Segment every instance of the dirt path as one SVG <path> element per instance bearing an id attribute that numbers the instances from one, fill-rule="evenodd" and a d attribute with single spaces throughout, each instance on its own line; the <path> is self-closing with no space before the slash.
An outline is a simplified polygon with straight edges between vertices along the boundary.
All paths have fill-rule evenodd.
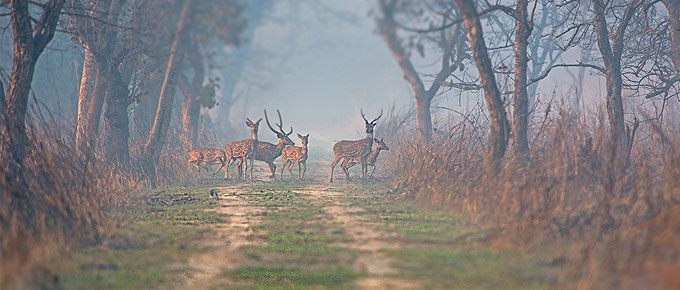
<path id="1" fill-rule="evenodd" d="M 358 270 L 367 272 L 367 276 L 355 281 L 355 287 L 362 289 L 420 289 L 418 282 L 399 279 L 388 276 L 399 273 L 392 266 L 394 261 L 380 251 L 386 249 L 396 249 L 403 246 L 396 242 L 387 241 L 389 237 L 394 235 L 381 230 L 378 224 L 361 217 L 365 211 L 362 207 L 353 206 L 342 199 L 344 193 L 325 185 L 310 185 L 300 192 L 306 194 L 316 203 L 324 204 L 323 210 L 332 217 L 332 221 L 342 226 L 351 238 L 351 242 L 337 243 L 340 246 L 362 251 L 362 253 L 355 262 L 355 266 Z"/>
<path id="2" fill-rule="evenodd" d="M 310 205 L 321 209 L 328 218 L 318 221 L 328 227 L 341 228 L 348 237 L 341 242 L 333 243 L 333 246 L 350 249 L 359 253 L 353 263 L 352 270 L 363 274 L 348 286 L 352 289 L 418 289 L 419 283 L 393 277 L 398 273 L 393 267 L 394 262 L 381 251 L 385 249 L 393 249 L 401 247 L 398 243 L 387 241 L 391 234 L 384 231 L 374 222 L 365 217 L 363 208 L 351 205 L 346 198 L 347 191 L 357 186 L 341 182 L 331 185 L 323 182 L 324 176 L 322 171 L 315 176 L 310 176 L 313 180 L 291 191 L 298 194 Z M 263 215 L 287 208 L 262 206 L 249 197 L 262 193 L 252 190 L 257 186 L 267 186 L 271 184 L 262 181 L 252 184 L 243 184 L 216 188 L 219 192 L 219 207 L 213 210 L 227 215 L 226 222 L 215 225 L 216 236 L 196 242 L 207 247 L 211 247 L 209 251 L 192 256 L 187 264 L 195 271 L 179 289 L 218 288 L 222 285 L 239 285 L 234 281 L 226 281 L 224 273 L 231 270 L 249 267 L 247 258 L 239 249 L 244 246 L 263 245 L 263 241 L 252 238 L 256 233 L 260 235 L 264 234 L 259 228 Z M 268 180 L 261 170 L 258 175 L 259 180 Z"/>

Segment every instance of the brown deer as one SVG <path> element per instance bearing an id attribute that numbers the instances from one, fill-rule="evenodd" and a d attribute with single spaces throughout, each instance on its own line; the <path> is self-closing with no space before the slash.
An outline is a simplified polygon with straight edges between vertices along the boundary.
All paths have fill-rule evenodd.
<path id="1" fill-rule="evenodd" d="M 295 179 L 291 169 L 294 163 L 298 163 L 298 179 L 303 180 L 306 172 L 306 161 L 308 157 L 308 141 L 309 133 L 305 136 L 298 134 L 297 135 L 301 140 L 301 147 L 295 146 L 286 147 L 281 154 L 282 160 L 281 176 L 281 180 L 283 180 L 283 171 L 287 164 L 289 164 L 288 169 L 294 181 Z M 301 171 L 301 167 L 303 167 L 305 171 Z"/>
<path id="2" fill-rule="evenodd" d="M 189 152 L 189 158 L 188 160 L 189 164 L 197 167 L 200 174 L 202 168 L 209 172 L 209 168 L 205 165 L 212 164 L 217 164 L 221 166 L 212 174 L 215 174 L 224 167 L 226 163 L 226 159 L 225 152 L 219 149 L 205 148 L 198 148 Z"/>
<path id="3" fill-rule="evenodd" d="M 365 126 L 366 138 L 359 140 L 343 140 L 336 143 L 333 147 L 335 158 L 331 165 L 331 173 L 330 182 L 334 181 L 333 180 L 334 167 L 341 159 L 346 158 L 354 159 L 358 160 L 362 168 L 361 178 L 365 180 L 367 168 L 366 159 L 371 152 L 373 143 L 373 131 L 378 119 L 380 119 L 383 113 L 382 110 L 379 116 L 370 122 L 365 117 L 363 111 L 360 112 L 365 122 Z M 351 180 L 348 173 L 346 171 L 346 177 L 350 182 Z"/>
<path id="4" fill-rule="evenodd" d="M 234 160 L 239 160 L 239 170 L 238 177 L 242 177 L 241 164 L 250 160 L 250 181 L 253 181 L 252 170 L 253 161 L 257 149 L 259 124 L 262 119 L 261 118 L 256 122 L 252 122 L 248 117 L 246 120 L 246 124 L 251 130 L 251 138 L 239 141 L 230 142 L 225 145 L 225 156 L 227 164 L 225 166 L 225 178 L 228 178 L 228 169 Z"/>
<path id="5" fill-rule="evenodd" d="M 389 151 L 389 147 L 384 143 L 383 139 L 377 140 L 379 139 L 374 139 L 374 141 L 377 145 L 366 159 L 366 166 L 372 166 L 372 170 L 368 177 L 372 177 L 376 169 L 376 165 L 375 164 L 379 154 L 381 150 Z M 360 161 L 357 159 L 345 158 L 341 163 L 341 167 L 346 174 L 349 175 L 349 169 Z"/>
<path id="6" fill-rule="evenodd" d="M 258 141 L 258 148 L 255 156 L 255 160 L 263 161 L 268 164 L 272 174 L 270 177 L 275 179 L 276 166 L 274 162 L 281 154 L 286 146 L 292 146 L 296 144 L 288 137 L 293 131 L 293 127 L 287 134 L 284 130 L 281 115 L 277 108 L 277 112 L 280 121 L 275 125 L 280 129 L 278 130 L 273 128 L 268 120 L 266 110 L 264 110 L 265 118 L 267 124 L 271 131 L 276 134 L 279 141 L 277 145 L 268 142 Z"/>

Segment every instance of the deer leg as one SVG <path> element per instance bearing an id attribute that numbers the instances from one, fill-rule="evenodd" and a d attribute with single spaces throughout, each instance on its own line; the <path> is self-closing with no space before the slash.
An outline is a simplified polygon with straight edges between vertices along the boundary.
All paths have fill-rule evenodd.
<path id="1" fill-rule="evenodd" d="M 300 180 L 302 179 L 301 170 L 301 162 L 296 163 L 298 164 L 298 179 Z"/>
<path id="2" fill-rule="evenodd" d="M 304 166 L 301 179 L 304 179 L 306 171 L 306 162 L 307 161 L 303 162 L 303 166 Z"/>
<path id="3" fill-rule="evenodd" d="M 254 156 L 250 158 L 250 180 L 252 183 L 253 179 L 253 170 Z"/>
<path id="4" fill-rule="evenodd" d="M 333 179 L 334 167 L 339 161 L 342 157 L 340 157 L 336 155 L 334 160 L 331 165 L 331 171 L 330 182 L 333 182 Z"/>
<path id="5" fill-rule="evenodd" d="M 372 165 L 372 170 L 369 176 L 370 177 L 374 176 L 373 175 L 376 170 L 376 165 L 374 165 L 376 164 Z"/>
<path id="6" fill-rule="evenodd" d="M 224 160 L 220 160 L 219 165 L 220 163 L 220 165 L 217 170 L 213 173 L 213 175 L 217 174 L 225 165 L 225 164 Z"/>
<path id="7" fill-rule="evenodd" d="M 292 161 L 291 161 L 288 166 L 288 169 L 293 180 L 295 180 L 294 176 L 292 172 L 292 168 L 294 164 Z"/>
<path id="8" fill-rule="evenodd" d="M 283 159 L 282 162 L 282 164 L 280 176 L 281 181 L 283 181 L 283 176 L 284 170 L 288 162 L 288 160 Z"/>
<path id="9" fill-rule="evenodd" d="M 225 177 L 223 178 L 228 179 L 229 177 L 229 166 L 233 163 L 233 159 L 230 157 L 229 156 L 226 160 L 225 170 Z"/>
<path id="10" fill-rule="evenodd" d="M 365 160 L 366 159 L 360 158 L 361 172 L 361 179 L 363 180 L 367 179 L 365 178 L 366 176 L 367 166 Z"/>
<path id="11" fill-rule="evenodd" d="M 245 163 L 245 162 L 243 158 L 238 158 L 237 167 L 238 175 L 238 179 L 245 178 L 244 175 L 244 173 L 245 169 L 243 168 Z"/>
<path id="12" fill-rule="evenodd" d="M 269 177 L 274 179 L 275 182 L 276 180 L 275 175 L 276 169 L 276 165 L 272 162 L 268 162 L 269 167 L 272 174 L 272 175 Z"/>
<path id="13" fill-rule="evenodd" d="M 349 167 L 352 167 L 347 165 L 352 163 L 348 160 L 350 159 L 346 159 L 345 166 L 341 166 L 346 176 L 346 178 L 348 181 L 352 181 L 351 180 L 349 172 Z"/>

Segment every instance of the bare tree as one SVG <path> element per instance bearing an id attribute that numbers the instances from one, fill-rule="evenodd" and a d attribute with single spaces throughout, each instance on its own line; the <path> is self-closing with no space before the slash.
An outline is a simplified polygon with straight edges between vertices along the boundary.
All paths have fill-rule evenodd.
<path id="1" fill-rule="evenodd" d="M 111 59 L 118 42 L 118 19 L 125 0 L 108 0 L 92 2 L 92 7 L 86 7 L 81 0 L 72 0 L 73 18 L 73 35 L 85 49 L 85 54 L 79 99 L 78 117 L 76 129 L 76 145 L 80 152 L 87 152 L 94 146 L 97 138 L 102 109 L 106 94 L 109 90 L 111 75 L 114 68 Z"/>
<path id="2" fill-rule="evenodd" d="M 155 164 L 162 149 L 166 138 L 171 116 L 175 92 L 175 86 L 177 78 L 177 69 L 182 60 L 184 51 L 182 45 L 186 37 L 186 28 L 192 20 L 192 14 L 190 11 L 192 4 L 192 0 L 185 0 L 181 9 L 173 42 L 170 49 L 170 57 L 165 71 L 165 75 L 152 128 L 146 143 L 143 148 L 141 162 L 146 174 L 150 174 L 151 181 L 156 183 Z"/>
<path id="3" fill-rule="evenodd" d="M 394 13 L 397 9 L 397 1 L 393 0 L 380 0 L 381 17 L 377 21 L 381 36 L 388 46 L 393 56 L 397 61 L 406 79 L 411 87 L 415 98 L 418 136 L 424 140 L 429 140 L 433 131 L 432 127 L 431 108 L 432 101 L 445 81 L 460 65 L 464 57 L 463 51 L 464 37 L 459 25 L 455 26 L 451 33 L 445 33 L 443 28 L 438 31 L 434 30 L 438 35 L 438 42 L 443 54 L 441 58 L 441 66 L 429 87 L 426 87 L 410 59 L 410 55 L 404 48 L 401 40 L 397 33 L 397 27 L 400 25 L 395 21 Z M 455 54 L 456 51 L 460 53 Z"/>
<path id="4" fill-rule="evenodd" d="M 487 49 L 479 15 L 472 0 L 454 0 L 464 21 L 474 59 L 477 67 L 485 97 L 490 120 L 489 151 L 488 161 L 492 169 L 498 169 L 498 163 L 504 156 L 506 150 L 510 126 L 508 122 L 501 94 L 496 82 L 494 71 Z"/>
<path id="5" fill-rule="evenodd" d="M 29 94 L 37 60 L 53 37 L 56 30 L 59 19 L 65 0 L 50 0 L 41 4 L 42 14 L 33 24 L 34 17 L 30 14 L 29 1 L 23 0 L 10 0 L 10 9 L 11 23 L 14 40 L 14 50 L 12 71 L 0 122 L 0 161 L 7 169 L 4 180 L 0 181 L 3 185 L 0 193 L 5 201 L 17 205 L 5 208 L 16 208 L 22 210 L 27 207 L 27 201 L 26 183 L 23 170 L 28 138 L 25 123 Z M 5 212 L 0 212 L 0 229 L 5 227 L 10 220 L 11 213 Z M 30 217 L 30 213 L 21 216 Z"/>

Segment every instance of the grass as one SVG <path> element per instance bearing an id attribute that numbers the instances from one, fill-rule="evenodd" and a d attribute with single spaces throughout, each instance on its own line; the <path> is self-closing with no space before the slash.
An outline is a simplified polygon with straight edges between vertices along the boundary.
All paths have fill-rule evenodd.
<path id="1" fill-rule="evenodd" d="M 209 249 L 201 248 L 192 242 L 213 233 L 210 225 L 223 221 L 219 214 L 204 211 L 215 204 L 208 199 L 207 188 L 190 189 L 182 187 L 174 187 L 165 190 L 143 194 L 138 203 L 124 212 L 115 212 L 115 218 L 120 221 L 119 231 L 103 242 L 101 246 L 77 250 L 65 257 L 56 257 L 49 267 L 58 278 L 60 287 L 66 289 L 117 289 L 146 288 L 165 283 L 178 283 L 193 271 L 185 264 L 191 255 Z"/>
<path id="2" fill-rule="evenodd" d="M 271 189 L 265 193 L 253 195 L 250 199 L 253 205 L 283 207 L 279 210 L 262 213 L 264 220 L 258 229 L 260 232 L 251 238 L 263 241 L 263 245 L 242 246 L 239 250 L 249 259 L 243 267 L 222 273 L 231 280 L 238 282 L 240 287 L 246 289 L 306 289 L 322 287 L 326 289 L 349 288 L 349 282 L 363 275 L 363 273 L 353 270 L 352 265 L 359 252 L 351 249 L 335 246 L 338 241 L 348 241 L 347 233 L 333 225 L 322 222 L 329 218 L 321 207 L 306 200 L 304 194 L 289 191 L 288 187 L 281 186 L 282 191 L 276 192 Z"/>
<path id="3" fill-rule="evenodd" d="M 553 289 L 556 277 L 552 269 L 538 262 L 537 258 L 517 250 L 495 249 L 488 241 L 493 232 L 472 227 L 462 218 L 452 214 L 427 208 L 408 201 L 396 201 L 379 192 L 369 193 L 350 194 L 348 198 L 351 205 L 363 207 L 365 217 L 379 224 L 382 229 L 397 234 L 386 239 L 404 245 L 396 249 L 386 249 L 381 252 L 394 260 L 393 266 L 399 272 L 391 276 L 395 278 L 406 278 L 422 282 L 424 288 L 446 289 Z M 373 190 L 385 190 L 379 186 L 375 186 Z"/>

